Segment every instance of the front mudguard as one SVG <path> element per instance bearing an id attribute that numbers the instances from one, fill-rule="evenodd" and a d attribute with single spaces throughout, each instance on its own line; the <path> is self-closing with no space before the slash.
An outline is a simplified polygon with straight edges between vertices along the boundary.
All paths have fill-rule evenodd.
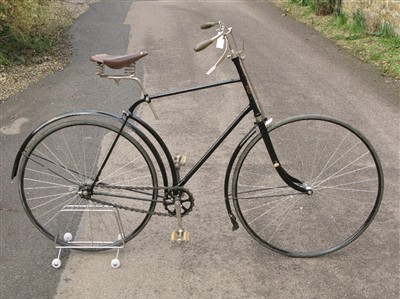
<path id="1" fill-rule="evenodd" d="M 255 127 L 253 127 L 245 136 L 240 142 L 233 153 L 230 160 L 226 171 L 224 185 L 224 190 L 225 202 L 228 214 L 233 226 L 232 228 L 233 232 L 239 228 L 236 218 L 233 213 L 231 208 L 230 201 L 231 195 L 229 191 L 231 186 L 230 187 L 231 176 L 232 170 L 236 164 L 239 153 L 241 152 L 243 148 L 252 138 L 255 134 L 257 132 Z"/>

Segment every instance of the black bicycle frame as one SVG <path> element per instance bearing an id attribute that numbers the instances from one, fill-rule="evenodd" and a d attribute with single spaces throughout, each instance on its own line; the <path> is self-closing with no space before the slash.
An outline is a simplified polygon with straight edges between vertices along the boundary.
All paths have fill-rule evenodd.
<path id="1" fill-rule="evenodd" d="M 171 169 L 173 178 L 173 186 L 183 187 L 208 159 L 212 154 L 230 134 L 235 128 L 249 112 L 253 111 L 257 126 L 270 156 L 272 162 L 276 170 L 285 183 L 294 189 L 306 193 L 310 192 L 305 185 L 299 180 L 289 175 L 284 169 L 279 161 L 275 151 L 267 129 L 265 125 L 266 119 L 261 118 L 261 112 L 257 104 L 248 82 L 247 78 L 241 64 L 239 56 L 232 59 L 235 65 L 239 75 L 239 79 L 233 79 L 219 82 L 160 94 L 152 95 L 145 94 L 141 99 L 133 104 L 129 109 L 129 113 L 125 113 L 125 119 L 119 133 L 113 143 L 107 156 L 102 165 L 92 186 L 93 189 L 95 184 L 101 173 L 113 149 L 129 118 L 137 121 L 147 129 L 161 146 L 168 160 L 169 165 Z M 151 101 L 160 98 L 206 89 L 241 82 L 248 96 L 249 104 L 233 121 L 228 127 L 186 175 L 179 182 L 170 152 L 160 136 L 149 126 L 137 118 L 133 116 L 134 112 L 139 105 L 144 102 L 151 103 Z"/>
<path id="2" fill-rule="evenodd" d="M 167 157 L 171 169 L 173 173 L 173 185 L 176 186 L 183 187 L 208 159 L 212 154 L 229 135 L 248 113 L 252 111 L 252 109 L 249 104 L 233 121 L 218 139 L 214 143 L 186 175 L 179 181 L 176 180 L 176 174 L 174 164 L 171 158 L 171 155 L 167 147 L 159 135 L 142 121 L 140 124 L 146 127 L 161 146 Z M 150 102 L 155 99 L 197 91 L 234 83 L 239 83 L 243 81 L 240 79 L 232 79 L 210 84 L 203 85 L 161 94 L 151 95 L 144 95 L 143 98 L 136 102 L 130 107 L 129 112 L 133 115 L 136 108 L 143 102 Z M 139 120 L 135 117 L 131 117 L 135 121 Z"/>

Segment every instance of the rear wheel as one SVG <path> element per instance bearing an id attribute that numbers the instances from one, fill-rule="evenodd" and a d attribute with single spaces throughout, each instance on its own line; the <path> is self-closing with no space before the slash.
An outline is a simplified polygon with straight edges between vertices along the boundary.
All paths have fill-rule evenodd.
<path id="1" fill-rule="evenodd" d="M 234 205 L 240 220 L 247 231 L 263 245 L 282 254 L 298 257 L 311 257 L 323 255 L 337 250 L 349 244 L 362 234 L 372 221 L 379 208 L 383 192 L 383 175 L 381 165 L 375 151 L 365 137 L 358 131 L 341 121 L 329 117 L 319 116 L 300 116 L 287 119 L 269 128 L 270 137 L 282 166 L 290 175 L 300 180 L 313 189 L 311 195 L 299 192 L 287 186 L 274 169 L 264 143 L 260 135 L 256 136 L 242 152 L 234 172 L 232 189 Z"/>
<path id="2" fill-rule="evenodd" d="M 151 160 L 139 142 L 126 132 L 122 132 L 98 180 L 92 188 L 96 175 L 120 129 L 116 126 L 97 120 L 88 120 L 83 116 L 77 119 L 66 121 L 38 133 L 27 149 L 23 153 L 18 177 L 20 196 L 27 215 L 37 228 L 48 238 L 63 246 L 75 246 L 79 249 L 105 248 L 120 245 L 132 239 L 143 229 L 150 219 L 158 197 L 156 172 Z M 138 213 L 95 202 L 96 201 L 111 203 L 115 205 L 132 207 L 143 212 Z"/>

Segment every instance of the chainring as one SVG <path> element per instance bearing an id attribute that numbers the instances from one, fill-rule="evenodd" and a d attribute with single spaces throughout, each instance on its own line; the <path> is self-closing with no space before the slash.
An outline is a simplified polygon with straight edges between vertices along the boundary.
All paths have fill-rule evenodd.
<path id="1" fill-rule="evenodd" d="M 175 187 L 171 189 L 170 189 L 167 195 L 167 199 L 165 199 L 163 203 L 165 208 L 171 215 L 176 216 L 175 201 L 179 200 L 181 203 L 181 216 L 185 216 L 191 212 L 194 206 L 194 198 L 192 194 L 188 189 L 181 187 Z"/>

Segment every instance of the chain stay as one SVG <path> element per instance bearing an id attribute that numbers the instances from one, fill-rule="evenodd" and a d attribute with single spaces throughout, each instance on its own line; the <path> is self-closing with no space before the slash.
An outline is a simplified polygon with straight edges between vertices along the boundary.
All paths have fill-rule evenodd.
<path id="1" fill-rule="evenodd" d="M 168 191 L 167 194 L 172 194 L 173 191 L 182 191 L 188 194 L 191 202 L 193 203 L 194 199 L 192 195 L 189 190 L 183 187 L 138 187 L 118 186 L 114 186 L 102 183 L 97 186 L 112 189 L 116 189 L 132 191 L 145 190 L 163 190 Z M 175 215 L 170 212 L 166 213 L 160 212 L 150 212 L 146 210 L 131 207 L 113 203 L 89 197 L 87 200 L 103 205 L 109 206 L 120 209 L 140 213 L 158 216 L 171 217 L 175 217 Z M 151 200 L 157 202 L 165 202 L 165 200 L 161 201 Z M 188 214 L 191 210 L 190 208 L 186 214 Z"/>

